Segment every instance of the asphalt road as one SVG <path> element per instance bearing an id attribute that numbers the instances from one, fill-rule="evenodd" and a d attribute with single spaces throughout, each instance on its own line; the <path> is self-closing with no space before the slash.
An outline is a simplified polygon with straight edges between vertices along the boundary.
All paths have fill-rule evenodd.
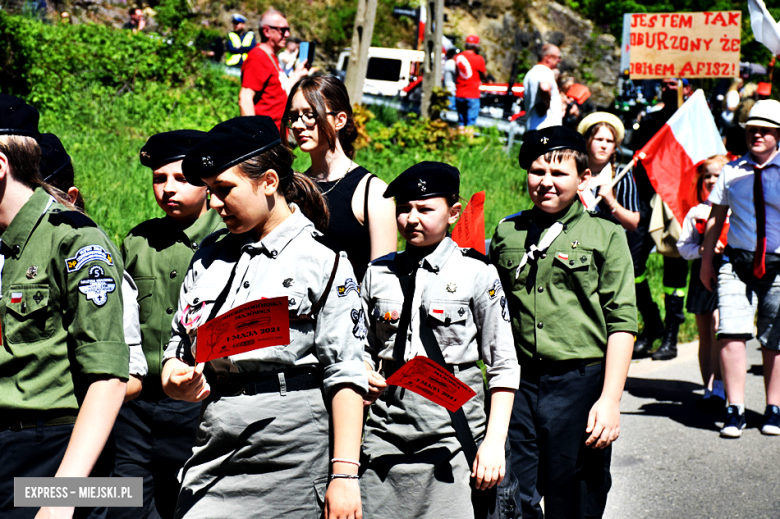
<path id="1" fill-rule="evenodd" d="M 748 372 L 746 390 L 747 427 L 740 439 L 725 439 L 718 437 L 723 418 L 698 412 L 693 406 L 703 393 L 697 358 L 698 342 L 681 345 L 678 358 L 664 362 L 647 359 L 632 362 L 621 406 L 621 436 L 614 445 L 612 461 L 613 486 L 610 493 L 605 517 L 609 519 L 676 518 L 696 519 L 701 518 L 780 518 L 780 437 L 762 436 L 760 430 L 765 404 L 761 357 L 757 341 L 748 342 Z"/>

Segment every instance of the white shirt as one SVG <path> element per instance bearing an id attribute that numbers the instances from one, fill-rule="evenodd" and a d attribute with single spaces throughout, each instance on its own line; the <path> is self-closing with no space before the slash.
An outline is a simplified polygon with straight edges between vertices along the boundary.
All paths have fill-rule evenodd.
<path id="1" fill-rule="evenodd" d="M 452 96 L 454 96 L 456 92 L 456 82 L 455 78 L 457 74 L 457 68 L 456 63 L 454 59 L 450 59 L 445 61 L 443 72 L 444 87 L 449 91 Z"/>
<path id="2" fill-rule="evenodd" d="M 750 153 L 727 164 L 723 169 L 708 199 L 710 203 L 729 206 L 731 210 L 728 242 L 731 247 L 749 251 L 755 251 L 757 236 L 755 210 L 753 196 L 754 167 L 755 163 Z M 762 179 L 766 212 L 766 226 L 767 252 L 780 254 L 780 153 L 766 165 L 762 173 Z"/>
<path id="3" fill-rule="evenodd" d="M 551 68 L 537 63 L 526 75 L 523 82 L 524 88 L 525 109 L 528 114 L 526 121 L 526 126 L 528 130 L 540 129 L 548 127 L 562 124 L 562 109 L 558 86 Z M 545 82 L 549 83 L 551 87 L 551 96 L 549 109 L 544 115 L 540 115 L 534 107 L 540 102 L 539 88 L 540 84 Z"/>

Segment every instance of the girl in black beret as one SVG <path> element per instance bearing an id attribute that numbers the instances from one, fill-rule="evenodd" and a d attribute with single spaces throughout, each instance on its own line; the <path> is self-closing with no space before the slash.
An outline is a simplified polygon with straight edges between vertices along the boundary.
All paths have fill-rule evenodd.
<path id="1" fill-rule="evenodd" d="M 205 240 L 193 259 L 184 281 L 163 368 L 163 389 L 173 398 L 203 403 L 195 447 L 183 470 L 183 480 L 175 518 L 308 517 L 361 518 L 362 514 L 357 476 L 362 422 L 362 399 L 369 386 L 362 357 L 367 331 L 356 279 L 345 253 L 336 253 L 321 242 L 321 229 L 327 228 L 327 207 L 313 181 L 292 171 L 292 154 L 282 145 L 277 128 L 269 116 L 238 117 L 216 126 L 183 160 L 183 170 L 190 183 L 205 183 L 211 191 L 211 206 L 222 218 L 229 233 L 216 233 Z M 237 353 L 196 366 L 199 327 L 212 319 L 247 303 L 278 298 L 286 305 L 290 323 L 261 314 L 240 331 L 242 342 L 252 341 L 271 330 L 289 330 L 289 342 Z"/>

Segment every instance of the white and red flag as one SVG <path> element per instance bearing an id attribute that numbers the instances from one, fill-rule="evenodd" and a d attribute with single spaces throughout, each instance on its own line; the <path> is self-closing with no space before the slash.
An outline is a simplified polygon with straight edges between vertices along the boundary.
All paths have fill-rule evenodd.
<path id="1" fill-rule="evenodd" d="M 697 205 L 695 185 L 696 167 L 708 157 L 718 154 L 726 154 L 726 150 L 706 101 L 702 90 L 697 90 L 675 113 L 645 146 L 635 155 L 635 159 L 642 163 L 656 192 L 672 211 L 681 225 L 690 207 Z"/>
<path id="2" fill-rule="evenodd" d="M 452 231 L 452 238 L 459 247 L 468 248 L 473 248 L 484 255 L 485 251 L 485 232 L 484 207 L 486 192 L 481 191 L 474 194 L 469 201 L 467 206 Z"/>

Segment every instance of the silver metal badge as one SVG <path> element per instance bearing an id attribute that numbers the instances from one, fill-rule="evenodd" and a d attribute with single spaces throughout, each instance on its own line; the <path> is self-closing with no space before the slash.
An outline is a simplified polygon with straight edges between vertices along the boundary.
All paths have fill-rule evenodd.
<path id="1" fill-rule="evenodd" d="M 545 136 L 546 137 L 542 137 L 541 142 L 544 145 L 546 145 L 549 140 L 549 138 Z"/>
<path id="2" fill-rule="evenodd" d="M 448 283 L 446 286 L 446 290 L 451 293 L 452 293 L 456 292 L 457 288 L 457 285 L 454 283 Z"/>
<path id="3" fill-rule="evenodd" d="M 32 279 L 36 277 L 38 272 L 38 267 L 34 265 L 32 265 L 27 269 L 26 276 L 28 279 Z"/>
<path id="4" fill-rule="evenodd" d="M 426 183 L 427 182 L 423 180 L 419 180 L 418 183 L 418 187 L 421 193 L 425 193 L 427 189 Z"/>
<path id="5" fill-rule="evenodd" d="M 202 158 L 202 162 L 203 166 L 208 167 L 214 166 L 213 165 L 213 160 L 211 156 L 203 156 Z"/>
<path id="6" fill-rule="evenodd" d="M 578 246 L 580 242 L 578 240 L 574 240 L 571 244 L 571 247 L 574 249 L 576 249 Z"/>
<path id="7" fill-rule="evenodd" d="M 145 158 L 149 158 L 151 156 L 145 151 L 143 151 L 140 153 L 141 157 Z"/>
<path id="8" fill-rule="evenodd" d="M 289 288 L 290 287 L 294 284 L 294 280 L 292 278 L 288 278 L 283 281 L 283 285 L 285 288 Z"/>

